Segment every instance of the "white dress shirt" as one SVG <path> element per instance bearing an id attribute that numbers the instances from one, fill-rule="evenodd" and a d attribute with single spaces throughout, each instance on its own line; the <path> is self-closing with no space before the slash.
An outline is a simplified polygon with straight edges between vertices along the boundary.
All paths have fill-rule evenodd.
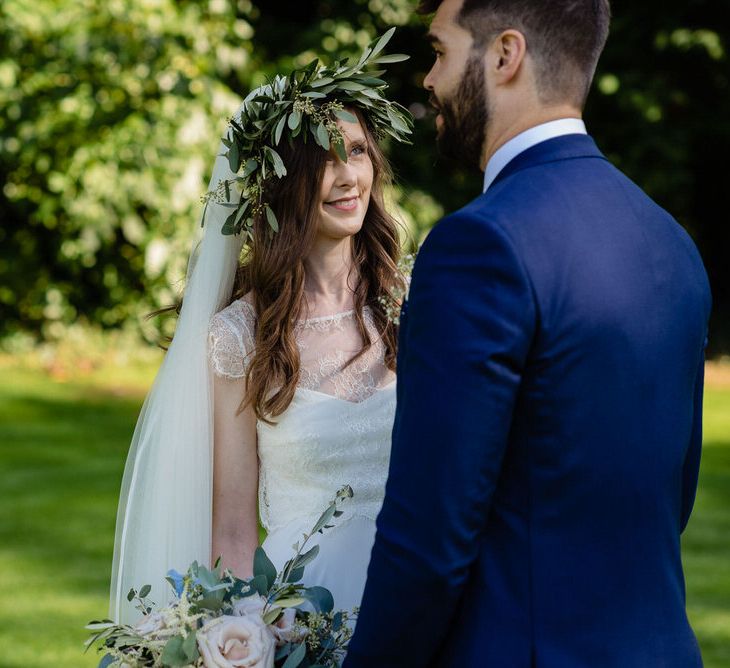
<path id="1" fill-rule="evenodd" d="M 541 124 L 524 131 L 508 141 L 497 150 L 487 163 L 484 176 L 483 192 L 485 192 L 508 163 L 519 154 L 539 143 L 560 136 L 572 134 L 588 134 L 585 125 L 581 119 L 571 118 L 565 118 Z"/>

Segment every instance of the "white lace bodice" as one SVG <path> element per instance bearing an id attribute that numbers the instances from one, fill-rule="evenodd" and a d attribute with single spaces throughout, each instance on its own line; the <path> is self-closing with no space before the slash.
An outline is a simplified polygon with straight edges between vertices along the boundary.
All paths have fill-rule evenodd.
<path id="1" fill-rule="evenodd" d="M 317 517 L 343 485 L 350 484 L 356 494 L 345 510 L 347 515 L 362 515 L 374 520 L 382 504 L 390 450 L 390 439 L 395 407 L 395 375 L 384 364 L 384 345 L 380 339 L 370 309 L 363 312 L 366 327 L 373 343 L 369 350 L 349 366 L 344 365 L 362 345 L 353 311 L 301 320 L 295 324 L 295 336 L 300 355 L 300 380 L 291 405 L 271 426 L 260 421 L 257 425 L 259 463 L 259 508 L 262 525 L 270 532 L 296 521 L 305 524 Z M 251 303 L 244 298 L 234 302 L 213 317 L 209 330 L 209 359 L 214 373 L 230 378 L 243 378 L 254 347 L 255 312 Z"/>

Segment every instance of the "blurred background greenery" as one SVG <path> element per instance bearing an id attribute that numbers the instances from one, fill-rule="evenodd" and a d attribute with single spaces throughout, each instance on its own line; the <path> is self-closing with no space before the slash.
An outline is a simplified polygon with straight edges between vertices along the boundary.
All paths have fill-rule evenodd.
<path id="1" fill-rule="evenodd" d="M 436 158 L 433 127 L 421 82 L 432 61 L 423 19 L 413 15 L 414 0 L 303 0 L 293 3 L 240 0 L 4 0 L 0 5 L 0 347 L 0 552 L 0 668 L 95 666 L 94 657 L 80 655 L 84 622 L 105 612 L 117 493 L 126 450 L 142 399 L 162 355 L 150 344 L 173 323 L 144 322 L 143 314 L 178 297 L 182 288 L 191 236 L 196 227 L 214 153 L 227 120 L 249 89 L 275 74 L 320 56 L 326 61 L 358 52 L 374 35 L 399 25 L 389 51 L 412 53 L 412 60 L 390 66 L 391 93 L 417 116 L 414 145 L 390 151 L 400 181 L 391 194 L 414 240 L 419 239 L 444 212 L 458 208 L 480 191 L 481 175 L 453 168 Z M 730 150 L 729 0 L 615 0 L 613 29 L 585 115 L 589 128 L 608 157 L 680 220 L 697 242 L 710 275 L 715 300 L 710 347 L 712 356 L 730 353 L 730 237 L 725 196 Z M 708 668 L 730 664 L 730 365 L 717 362 L 709 367 L 706 407 L 706 444 L 696 511 L 683 544 L 690 616 L 698 633 Z"/>
<path id="2" fill-rule="evenodd" d="M 269 77 L 320 55 L 325 60 L 358 52 L 371 38 L 393 24 L 400 27 L 388 49 L 410 53 L 412 60 L 389 67 L 392 94 L 418 118 L 414 146 L 391 151 L 400 183 L 392 194 L 416 240 L 444 213 L 462 205 L 480 191 L 480 174 L 458 170 L 436 159 L 432 124 L 421 83 L 431 63 L 431 53 L 423 38 L 425 20 L 412 12 L 416 0 L 301 0 L 296 3 L 216 0 L 5 0 L 0 7 L 0 336 L 12 350 L 66 337 L 71 326 L 140 330 L 140 315 L 173 300 L 182 287 L 188 246 L 219 138 L 243 94 Z M 710 274 L 715 299 L 710 354 L 730 351 L 730 265 L 724 257 L 730 245 L 725 197 L 730 149 L 730 97 L 727 45 L 730 34 L 729 0 L 645 0 L 640 3 L 615 0 L 612 32 L 586 113 L 588 125 L 606 154 L 682 222 L 698 243 Z M 157 332 L 152 323 L 144 335 L 151 340 Z"/>

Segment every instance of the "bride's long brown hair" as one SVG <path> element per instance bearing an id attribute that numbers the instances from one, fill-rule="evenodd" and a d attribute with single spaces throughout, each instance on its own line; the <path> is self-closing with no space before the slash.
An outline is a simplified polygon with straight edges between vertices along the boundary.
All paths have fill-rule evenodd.
<path id="1" fill-rule="evenodd" d="M 328 153 L 310 139 L 306 144 L 298 137 L 291 146 L 284 140 L 277 148 L 287 168 L 287 177 L 273 181 L 266 193 L 267 200 L 275 211 L 279 222 L 279 231 L 274 233 L 263 216 L 254 220 L 254 238 L 245 250 L 236 277 L 231 302 L 250 293 L 256 315 L 255 342 L 246 373 L 247 390 L 239 410 L 251 405 L 258 419 L 268 422 L 283 413 L 291 403 L 300 377 L 300 358 L 294 335 L 295 323 L 303 316 L 305 272 L 304 262 L 316 238 L 320 207 L 320 190 Z M 357 278 L 354 303 L 356 322 L 363 341 L 362 349 L 347 363 L 351 363 L 367 351 L 373 343 L 365 326 L 362 309 L 369 305 L 377 329 L 385 347 L 385 365 L 395 372 L 397 345 L 397 325 L 387 317 L 382 302 L 393 303 L 395 294 L 404 289 L 404 280 L 397 268 L 400 249 L 397 221 L 386 211 L 384 204 L 384 188 L 392 179 L 390 167 L 363 115 L 351 109 L 358 116 L 367 140 L 367 150 L 373 165 L 373 180 L 368 207 L 361 230 L 352 237 L 353 262 Z"/>

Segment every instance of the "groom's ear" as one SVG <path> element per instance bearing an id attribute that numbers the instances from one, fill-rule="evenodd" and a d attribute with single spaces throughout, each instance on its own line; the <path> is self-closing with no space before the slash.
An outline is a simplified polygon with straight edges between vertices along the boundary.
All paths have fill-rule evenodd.
<path id="1" fill-rule="evenodd" d="M 509 29 L 500 33 L 493 41 L 487 52 L 487 67 L 491 70 L 490 75 L 496 85 L 504 85 L 512 83 L 519 73 L 527 53 L 527 46 L 525 37 L 519 30 Z"/>

